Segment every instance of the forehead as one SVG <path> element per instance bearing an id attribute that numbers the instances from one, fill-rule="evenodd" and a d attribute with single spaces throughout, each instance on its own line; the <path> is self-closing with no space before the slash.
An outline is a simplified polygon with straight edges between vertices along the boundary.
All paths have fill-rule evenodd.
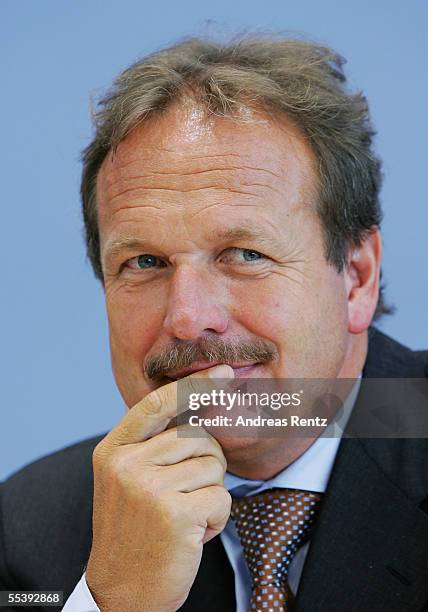
<path id="1" fill-rule="evenodd" d="M 231 225 L 236 228 L 243 221 L 262 226 L 282 227 L 285 215 L 299 208 L 313 216 L 317 189 L 316 162 L 312 151 L 304 137 L 290 121 L 273 119 L 260 112 L 249 112 L 238 120 L 231 118 L 207 117 L 205 112 L 191 101 L 176 105 L 132 131 L 104 161 L 98 176 L 97 193 L 101 249 L 123 235 L 140 237 L 153 232 L 162 243 L 180 240 L 188 233 L 205 235 L 204 241 Z"/>
<path id="2" fill-rule="evenodd" d="M 311 174 L 316 165 L 313 153 L 308 143 L 298 128 L 287 117 L 273 118 L 260 111 L 243 110 L 237 118 L 208 116 L 204 110 L 193 101 L 184 99 L 180 104 L 175 104 L 162 115 L 158 115 L 133 130 L 118 146 L 114 156 L 111 152 L 104 161 L 98 179 L 98 187 L 102 190 L 118 179 L 132 175 L 134 163 L 140 162 L 150 168 L 165 166 L 166 173 L 176 167 L 184 171 L 187 164 L 190 170 L 206 166 L 215 165 L 215 157 L 222 157 L 231 168 L 238 167 L 240 161 L 250 163 L 249 169 L 285 174 L 289 177 L 296 172 Z"/>

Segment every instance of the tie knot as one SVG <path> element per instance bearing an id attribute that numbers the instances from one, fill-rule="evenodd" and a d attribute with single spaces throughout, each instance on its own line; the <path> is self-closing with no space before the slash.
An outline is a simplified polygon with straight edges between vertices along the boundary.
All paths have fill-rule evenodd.
<path id="1" fill-rule="evenodd" d="M 310 530 L 321 499 L 322 494 L 293 489 L 271 489 L 257 495 L 233 499 L 231 515 L 235 523 L 253 583 L 253 589 L 270 585 L 277 587 L 284 587 L 288 568 L 296 551 L 308 539 Z"/>

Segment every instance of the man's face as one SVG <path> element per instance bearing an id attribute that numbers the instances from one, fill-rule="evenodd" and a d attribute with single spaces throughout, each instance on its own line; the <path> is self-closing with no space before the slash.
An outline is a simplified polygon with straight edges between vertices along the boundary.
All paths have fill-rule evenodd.
<path id="1" fill-rule="evenodd" d="M 315 210 L 317 187 L 315 156 L 297 129 L 290 122 L 274 122 L 262 115 L 254 115 L 245 123 L 222 118 L 206 119 L 197 106 L 190 102 L 172 107 L 167 113 L 135 129 L 119 146 L 115 155 L 108 155 L 98 176 L 99 225 L 113 368 L 118 387 L 129 408 L 139 401 L 151 390 L 194 369 L 203 369 L 220 361 L 228 361 L 240 377 L 336 377 L 343 374 L 349 342 L 346 292 L 343 274 L 325 261 L 322 227 Z"/>

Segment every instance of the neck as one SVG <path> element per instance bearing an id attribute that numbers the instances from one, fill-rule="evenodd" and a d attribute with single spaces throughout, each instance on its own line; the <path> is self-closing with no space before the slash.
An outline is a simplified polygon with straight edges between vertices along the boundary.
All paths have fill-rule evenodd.
<path id="1" fill-rule="evenodd" d="M 227 460 L 228 472 L 244 478 L 259 480 L 268 480 L 289 466 L 297 459 L 317 440 L 318 436 L 307 438 L 270 438 L 258 439 L 257 442 L 241 439 L 235 448 L 223 449 Z M 368 342 L 367 331 L 357 336 L 352 336 L 343 364 L 336 378 L 343 378 L 356 379 L 362 371 L 367 355 Z"/>

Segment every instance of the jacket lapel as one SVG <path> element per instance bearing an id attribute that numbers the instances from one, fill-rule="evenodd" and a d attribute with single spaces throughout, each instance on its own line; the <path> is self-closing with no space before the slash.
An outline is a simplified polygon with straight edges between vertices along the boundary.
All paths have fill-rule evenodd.
<path id="1" fill-rule="evenodd" d="M 416 472 L 426 474 L 427 443 L 421 440 L 343 439 L 341 443 L 321 509 L 312 535 L 310 548 L 301 579 L 295 608 L 296 612 L 312 612 L 330 610 L 384 610 L 401 612 L 421 610 L 428 599 L 427 559 L 428 555 L 428 517 L 425 500 L 426 488 L 415 477 Z M 369 332 L 369 350 L 363 376 L 373 378 L 392 377 L 424 377 L 423 369 L 411 351 L 371 328 Z M 359 412 L 359 398 L 353 412 Z"/>
<path id="2" fill-rule="evenodd" d="M 344 440 L 342 444 L 311 540 L 311 544 L 301 580 L 296 605 L 296 612 L 335 610 L 384 610 L 402 612 L 420 610 L 428 598 L 427 566 L 428 550 L 428 517 L 423 511 L 389 480 L 367 453 L 360 440 Z"/>

